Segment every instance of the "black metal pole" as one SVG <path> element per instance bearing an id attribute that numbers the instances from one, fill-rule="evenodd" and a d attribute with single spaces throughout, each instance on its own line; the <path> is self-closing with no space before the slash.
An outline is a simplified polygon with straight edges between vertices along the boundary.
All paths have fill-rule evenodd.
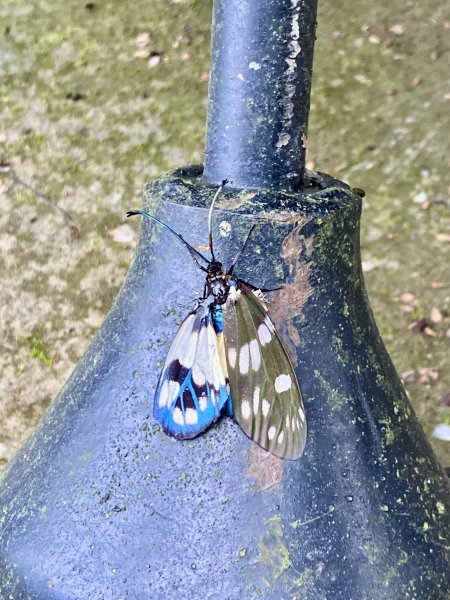
<path id="1" fill-rule="evenodd" d="M 204 176 L 206 182 L 218 185 L 225 177 L 237 188 L 268 188 L 295 191 L 301 187 L 303 179 L 316 21 L 317 0 L 216 0 L 214 7 L 210 81 Z"/>

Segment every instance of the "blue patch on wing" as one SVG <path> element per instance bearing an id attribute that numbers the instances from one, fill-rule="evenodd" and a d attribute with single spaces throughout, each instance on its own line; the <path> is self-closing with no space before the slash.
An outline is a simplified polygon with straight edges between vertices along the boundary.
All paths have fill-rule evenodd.
<path id="1" fill-rule="evenodd" d="M 181 326 L 172 344 L 155 394 L 154 407 L 154 416 L 161 424 L 165 432 L 179 439 L 189 439 L 197 436 L 216 420 L 218 419 L 225 404 L 231 403 L 220 363 L 215 332 L 211 315 L 203 316 L 201 310 L 188 316 Z M 189 364 L 189 368 L 182 364 Z"/>
<path id="2" fill-rule="evenodd" d="M 211 311 L 212 321 L 215 333 L 218 334 L 223 333 L 224 328 L 223 319 L 223 311 L 221 305 L 214 305 Z"/>

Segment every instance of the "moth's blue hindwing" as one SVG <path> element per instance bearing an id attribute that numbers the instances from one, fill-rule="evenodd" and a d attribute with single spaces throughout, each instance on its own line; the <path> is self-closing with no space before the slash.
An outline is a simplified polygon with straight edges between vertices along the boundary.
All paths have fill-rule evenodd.
<path id="1" fill-rule="evenodd" d="M 201 304 L 183 321 L 171 346 L 156 390 L 154 404 L 154 416 L 161 424 L 165 432 L 179 439 L 189 439 L 197 436 L 216 420 L 218 419 L 224 406 L 231 403 L 226 383 L 226 378 L 220 355 L 219 342 L 214 326 L 214 321 L 208 307 Z"/>

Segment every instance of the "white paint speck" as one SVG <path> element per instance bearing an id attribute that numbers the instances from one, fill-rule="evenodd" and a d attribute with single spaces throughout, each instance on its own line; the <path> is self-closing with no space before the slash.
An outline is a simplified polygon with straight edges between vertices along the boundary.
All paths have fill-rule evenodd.
<path id="1" fill-rule="evenodd" d="M 225 221 L 220 222 L 219 227 L 219 232 L 222 237 L 227 237 L 230 235 L 232 227 L 230 223 L 229 222 L 224 220 Z"/>
<path id="2" fill-rule="evenodd" d="M 290 134 L 289 134 L 285 132 L 281 132 L 283 133 L 279 133 L 277 142 L 276 143 L 276 148 L 280 148 L 287 145 L 289 142 L 291 138 Z"/>
<path id="3" fill-rule="evenodd" d="M 261 65 L 259 63 L 251 61 L 248 66 L 250 70 L 251 69 L 257 71 L 261 68 Z"/>

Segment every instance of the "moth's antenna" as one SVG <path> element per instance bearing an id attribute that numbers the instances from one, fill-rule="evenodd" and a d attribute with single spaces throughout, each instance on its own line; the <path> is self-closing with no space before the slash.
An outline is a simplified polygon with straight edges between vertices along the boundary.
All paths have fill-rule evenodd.
<path id="1" fill-rule="evenodd" d="M 167 229 L 181 241 L 185 246 L 187 248 L 193 259 L 199 268 L 204 271 L 207 271 L 207 268 L 201 265 L 198 261 L 198 259 L 204 260 L 207 265 L 211 262 L 197 250 L 192 246 L 179 234 L 175 231 L 168 225 L 156 217 L 144 211 L 136 210 L 138 211 L 129 211 L 125 214 L 129 217 L 136 215 L 141 215 L 154 221 L 158 223 Z"/>
<path id="2" fill-rule="evenodd" d="M 213 250 L 212 222 L 212 218 L 214 205 L 218 197 L 228 182 L 228 180 L 224 179 L 221 184 L 221 185 L 216 192 L 214 196 L 209 209 L 208 220 L 208 237 L 209 247 L 211 255 L 213 261 L 215 261 L 215 258 Z"/>
<path id="3" fill-rule="evenodd" d="M 256 226 L 257 225 L 253 224 L 247 234 L 242 245 L 238 251 L 227 273 L 227 274 L 231 275 L 238 260 L 244 250 L 251 235 Z"/>

